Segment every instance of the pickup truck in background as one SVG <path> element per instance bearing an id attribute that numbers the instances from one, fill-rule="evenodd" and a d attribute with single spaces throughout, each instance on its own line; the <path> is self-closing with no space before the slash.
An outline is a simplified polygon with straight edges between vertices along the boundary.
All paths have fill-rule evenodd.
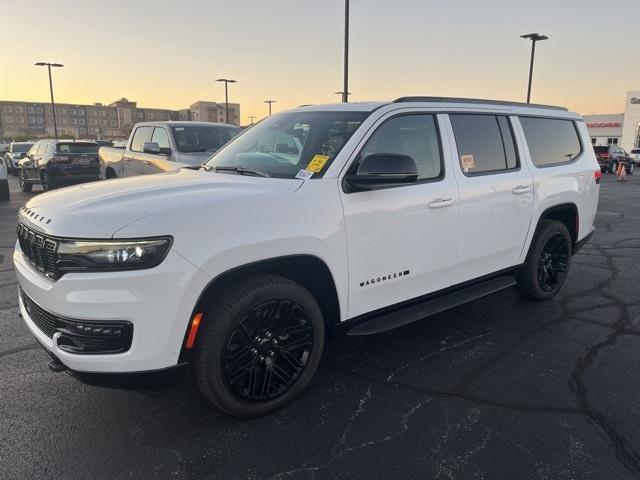
<path id="1" fill-rule="evenodd" d="M 169 122 L 142 122 L 135 125 L 124 149 L 112 147 L 100 147 L 99 152 L 101 179 L 107 179 L 159 173 L 175 170 L 187 166 L 197 166 L 207 161 L 210 156 L 242 130 L 232 125 L 203 122 L 184 121 L 186 122 L 167 121 Z"/>

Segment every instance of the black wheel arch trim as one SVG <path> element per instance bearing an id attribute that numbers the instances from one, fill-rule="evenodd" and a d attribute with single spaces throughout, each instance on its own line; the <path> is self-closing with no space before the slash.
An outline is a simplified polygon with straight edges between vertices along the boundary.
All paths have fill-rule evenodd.
<path id="1" fill-rule="evenodd" d="M 208 283 L 200 293 L 189 318 L 186 324 L 181 346 L 178 364 L 190 362 L 192 352 L 197 347 L 198 337 L 196 337 L 196 344 L 190 349 L 185 348 L 192 320 L 195 314 L 201 312 L 208 306 L 208 302 L 222 289 L 232 281 L 240 278 L 244 275 L 248 275 L 260 273 L 270 273 L 282 276 L 298 283 L 309 290 L 312 296 L 316 298 L 324 317 L 326 332 L 326 338 L 330 337 L 333 327 L 340 322 L 340 304 L 334 277 L 332 272 L 327 263 L 316 255 L 308 254 L 294 254 L 274 257 L 236 266 L 219 274 Z M 322 277 L 316 286 L 324 290 L 325 301 L 317 296 L 318 291 L 312 291 L 294 275 L 293 276 L 284 274 L 277 267 L 283 268 L 299 262 L 314 262 L 321 269 Z M 207 320 L 203 316 L 203 321 Z"/>
<path id="2" fill-rule="evenodd" d="M 575 203 L 567 202 L 549 207 L 542 212 L 538 218 L 529 248 L 530 249 L 536 234 L 538 233 L 543 221 L 546 220 L 555 220 L 564 223 L 562 220 L 558 219 L 554 214 L 570 209 L 575 217 L 575 221 L 574 225 L 566 225 L 572 238 L 573 246 L 576 243 L 579 236 L 579 210 Z"/>

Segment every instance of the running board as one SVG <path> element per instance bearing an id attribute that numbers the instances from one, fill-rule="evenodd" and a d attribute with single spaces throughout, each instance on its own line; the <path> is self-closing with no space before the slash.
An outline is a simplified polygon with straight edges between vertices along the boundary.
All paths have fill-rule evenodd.
<path id="1" fill-rule="evenodd" d="M 429 299 L 422 303 L 414 305 L 389 313 L 383 314 L 356 326 L 347 333 L 351 336 L 376 334 L 388 331 L 420 320 L 497 292 L 515 285 L 517 281 L 511 275 L 492 279 L 476 285 L 465 287 L 459 290 Z"/>

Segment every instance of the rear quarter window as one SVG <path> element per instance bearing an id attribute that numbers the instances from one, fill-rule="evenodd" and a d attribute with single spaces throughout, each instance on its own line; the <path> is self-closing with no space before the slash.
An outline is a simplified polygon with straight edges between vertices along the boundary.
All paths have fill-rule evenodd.
<path id="1" fill-rule="evenodd" d="M 577 129 L 573 120 L 555 119 L 531 117 L 519 117 L 534 165 L 541 167 L 570 163 L 582 153 L 582 147 Z"/>

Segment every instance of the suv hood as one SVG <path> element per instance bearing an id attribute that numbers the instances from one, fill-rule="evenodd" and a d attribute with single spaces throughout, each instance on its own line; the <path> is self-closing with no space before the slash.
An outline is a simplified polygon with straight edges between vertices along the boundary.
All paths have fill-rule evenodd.
<path id="1" fill-rule="evenodd" d="M 186 153 L 184 152 L 179 153 L 178 161 L 185 164 L 194 166 L 198 166 L 207 161 L 215 153 L 215 149 L 203 152 L 190 152 Z"/>
<path id="2" fill-rule="evenodd" d="M 202 170 L 181 169 L 173 172 L 162 174 L 94 182 L 52 191 L 32 198 L 19 212 L 19 219 L 35 229 L 54 236 L 81 238 L 111 238 L 116 231 L 142 218 L 156 214 L 168 215 L 173 212 L 187 212 L 190 208 L 199 207 L 215 208 L 237 197 L 286 195 L 296 191 L 302 184 L 303 180 L 266 178 L 209 172 Z"/>

